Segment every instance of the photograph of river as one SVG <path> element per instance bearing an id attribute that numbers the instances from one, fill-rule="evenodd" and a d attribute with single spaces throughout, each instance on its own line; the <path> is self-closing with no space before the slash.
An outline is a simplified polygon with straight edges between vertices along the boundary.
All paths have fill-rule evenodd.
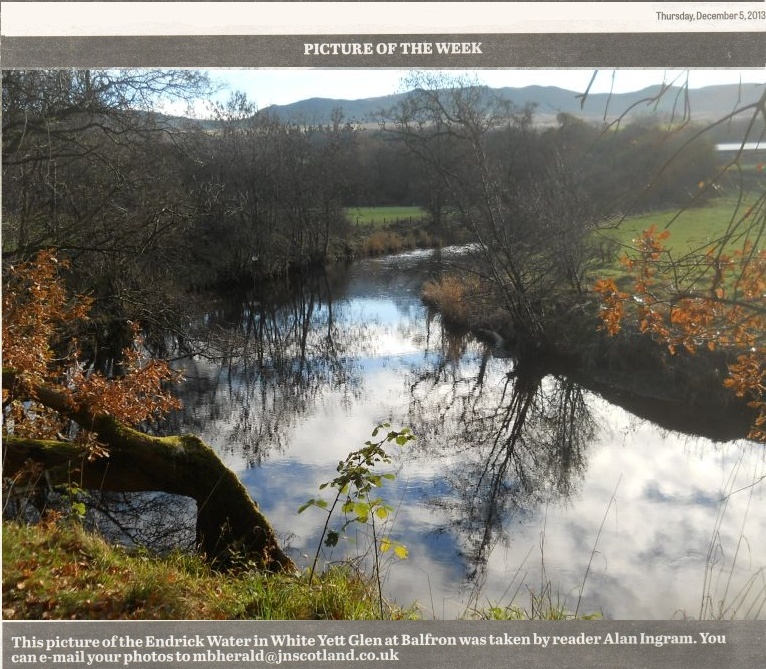
<path id="1" fill-rule="evenodd" d="M 766 605 L 766 153 L 766 81 L 762 70 L 599 70 L 89 69 L 9 69 L 3 72 L 3 613 L 9 619 L 147 618 L 188 619 L 762 619 Z"/>

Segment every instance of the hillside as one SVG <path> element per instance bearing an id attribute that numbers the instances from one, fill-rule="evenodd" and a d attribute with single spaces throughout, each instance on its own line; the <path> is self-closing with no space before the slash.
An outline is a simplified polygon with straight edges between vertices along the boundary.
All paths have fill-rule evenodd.
<path id="1" fill-rule="evenodd" d="M 659 92 L 659 87 L 652 87 L 635 92 L 616 94 L 590 94 L 582 106 L 579 92 L 551 86 L 529 86 L 521 88 L 506 88 L 491 89 L 520 107 L 530 104 L 535 104 L 537 123 L 544 124 L 555 122 L 556 114 L 567 113 L 593 120 L 612 118 L 628 109 L 635 115 L 643 116 L 656 114 L 671 115 L 674 111 L 678 115 L 682 114 L 686 102 L 683 89 L 676 87 L 669 89 L 657 105 L 652 100 Z M 362 124 L 375 118 L 380 111 L 394 106 L 407 94 L 397 94 L 387 96 L 353 100 L 322 98 L 313 98 L 286 105 L 273 105 L 263 109 L 282 119 L 301 122 L 324 123 L 329 121 L 334 110 L 342 110 L 345 118 Z M 689 90 L 688 101 L 694 120 L 703 121 L 723 116 L 731 112 L 737 103 L 741 106 L 756 102 L 763 93 L 763 86 L 754 84 L 713 86 Z"/>

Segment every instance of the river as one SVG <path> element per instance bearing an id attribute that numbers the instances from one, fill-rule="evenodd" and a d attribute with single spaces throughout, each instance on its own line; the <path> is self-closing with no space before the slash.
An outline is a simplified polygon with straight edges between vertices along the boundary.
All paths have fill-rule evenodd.
<path id="1" fill-rule="evenodd" d="M 513 360 L 469 337 L 448 332 L 420 301 L 422 281 L 461 262 L 465 249 L 445 249 L 363 260 L 307 281 L 302 290 L 286 291 L 272 301 L 234 300 L 207 313 L 207 327 L 219 334 L 221 348 L 230 351 L 223 362 L 197 358 L 185 361 L 184 412 L 175 428 L 200 434 L 239 475 L 301 567 L 310 565 L 326 517 L 320 509 L 297 510 L 308 499 L 331 494 L 318 488 L 335 476 L 337 463 L 368 440 L 375 425 L 388 421 L 393 428 L 410 427 L 418 439 L 392 451 L 394 480 L 386 482 L 379 494 L 394 508 L 384 532 L 409 549 L 406 561 L 384 554 L 384 592 L 403 606 L 417 601 L 425 618 L 457 618 L 479 608 L 515 604 L 529 611 L 546 598 L 571 610 L 619 619 L 667 619 L 677 617 L 762 616 L 766 594 L 766 461 L 763 447 L 745 440 L 721 443 L 668 430 L 633 415 L 562 376 L 543 375 L 516 367 Z M 369 554 L 370 538 L 352 527 L 333 550 L 322 555 L 322 563 Z"/>

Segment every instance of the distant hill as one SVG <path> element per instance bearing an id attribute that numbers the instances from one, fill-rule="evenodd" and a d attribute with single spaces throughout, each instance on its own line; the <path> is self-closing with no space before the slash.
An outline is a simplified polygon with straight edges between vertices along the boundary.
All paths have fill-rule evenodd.
<path id="1" fill-rule="evenodd" d="M 670 88 L 657 104 L 650 102 L 659 92 L 659 87 L 651 87 L 635 92 L 616 94 L 589 94 L 582 106 L 578 92 L 551 86 L 529 86 L 520 88 L 510 87 L 491 89 L 520 107 L 530 104 L 536 104 L 536 121 L 541 124 L 554 123 L 557 115 L 562 112 L 593 120 L 613 118 L 629 109 L 633 115 L 673 114 L 674 104 L 679 115 L 683 112 L 685 92 L 680 88 Z M 282 119 L 295 122 L 322 123 L 329 122 L 335 110 L 341 109 L 345 119 L 361 123 L 371 122 L 381 110 L 394 107 L 407 93 L 380 97 L 352 100 L 321 98 L 313 98 L 286 105 L 273 105 L 263 109 Z M 763 94 L 764 86 L 757 84 L 730 84 L 688 90 L 688 102 L 694 119 L 701 121 L 713 119 L 731 112 L 737 105 L 741 106 L 756 102 Z"/>
<path id="2" fill-rule="evenodd" d="M 303 122 L 324 123 L 329 122 L 334 112 L 339 109 L 343 111 L 345 119 L 360 122 L 366 122 L 370 120 L 381 110 L 391 108 L 405 98 L 407 93 L 353 100 L 349 100 L 325 98 L 312 98 L 285 105 L 272 105 L 261 110 L 273 114 L 283 120 Z"/>

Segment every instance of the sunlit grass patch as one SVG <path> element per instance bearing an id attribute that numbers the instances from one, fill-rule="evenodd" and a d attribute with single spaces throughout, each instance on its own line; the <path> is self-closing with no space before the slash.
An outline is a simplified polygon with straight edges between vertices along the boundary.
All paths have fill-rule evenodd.
<path id="1" fill-rule="evenodd" d="M 421 223 L 426 216 L 426 212 L 421 207 L 413 206 L 383 206 L 379 207 L 370 207 L 350 208 L 345 211 L 348 219 L 353 225 L 364 226 L 383 226 L 391 224 L 404 223 Z"/>
<path id="2" fill-rule="evenodd" d="M 727 231 L 741 221 L 746 221 L 757 212 L 758 205 L 752 200 L 741 202 L 733 198 L 721 197 L 702 207 L 666 210 L 623 219 L 598 231 L 595 235 L 594 242 L 601 251 L 600 261 L 594 268 L 597 278 L 617 278 L 626 274 L 621 258 L 636 248 L 636 240 L 641 238 L 642 232 L 653 227 L 659 232 L 667 230 L 670 234 L 663 242 L 664 248 L 675 257 L 691 253 L 703 254 L 709 249 L 720 244 Z M 742 239 L 734 236 L 730 244 L 731 250 L 742 247 Z"/>

